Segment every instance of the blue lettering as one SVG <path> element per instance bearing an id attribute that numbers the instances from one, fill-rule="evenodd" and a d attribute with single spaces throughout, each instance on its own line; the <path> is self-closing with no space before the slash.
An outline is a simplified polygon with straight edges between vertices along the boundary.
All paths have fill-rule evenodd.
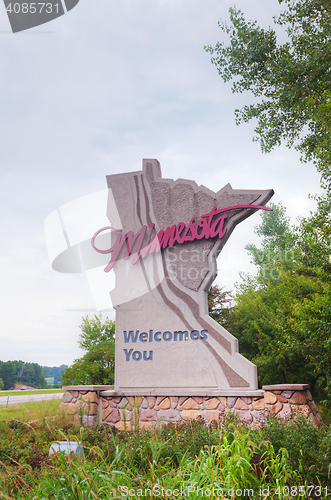
<path id="1" fill-rule="evenodd" d="M 130 349 L 130 350 L 128 353 L 126 348 L 125 350 L 124 348 L 124 352 L 126 357 L 126 361 L 129 361 L 131 354 L 133 350 L 134 349 Z"/>
<path id="2" fill-rule="evenodd" d="M 154 335 L 154 339 L 155 341 L 160 342 L 161 340 L 160 335 L 161 337 L 161 332 L 156 332 Z"/>
<path id="3" fill-rule="evenodd" d="M 137 361 L 141 360 L 142 356 L 142 353 L 139 351 L 135 351 L 134 353 L 133 351 L 132 358 Z"/>
<path id="4" fill-rule="evenodd" d="M 171 341 L 173 337 L 172 333 L 168 331 L 167 331 L 163 333 L 163 340 L 166 341 Z"/>
<path id="5" fill-rule="evenodd" d="M 174 341 L 177 341 L 179 336 L 179 341 L 182 341 L 185 335 L 185 341 L 187 341 L 189 340 L 188 331 L 175 331 L 174 334 Z"/>
<path id="6" fill-rule="evenodd" d="M 138 337 L 139 333 L 139 330 L 137 330 L 135 336 L 133 330 L 130 330 L 128 334 L 127 335 L 127 331 L 124 331 L 124 339 L 125 343 L 131 342 L 129 341 L 131 340 L 133 342 L 137 342 Z"/>
<path id="7" fill-rule="evenodd" d="M 139 336 L 139 340 L 142 342 L 147 342 L 148 336 L 149 335 L 145 332 L 142 332 Z"/>
<path id="8" fill-rule="evenodd" d="M 197 330 L 193 330 L 189 333 L 188 331 L 176 331 L 173 333 L 169 331 L 161 332 L 160 331 L 153 333 L 153 330 L 149 330 L 149 333 L 145 332 L 139 333 L 139 330 L 131 330 L 129 331 L 123 331 L 124 335 L 124 342 L 127 343 L 131 342 L 135 343 L 139 340 L 141 342 L 161 342 L 163 338 L 163 340 L 167 342 L 172 340 L 177 341 L 198 340 L 199 338 L 203 340 L 207 340 L 208 336 L 208 330 L 201 330 L 201 333 Z M 131 355 L 131 351 L 129 352 L 125 351 L 130 358 Z"/>
<path id="9" fill-rule="evenodd" d="M 153 351 L 149 351 L 149 357 L 147 357 L 147 351 L 143 351 L 143 359 L 146 360 L 153 360 Z"/>
<path id="10" fill-rule="evenodd" d="M 195 330 L 193 330 L 190 335 L 190 338 L 193 340 L 195 340 L 199 339 L 199 331 Z"/>
<path id="11" fill-rule="evenodd" d="M 203 340 L 206 340 L 208 338 L 207 333 L 208 335 L 208 330 L 202 330 L 200 334 L 200 338 Z"/>

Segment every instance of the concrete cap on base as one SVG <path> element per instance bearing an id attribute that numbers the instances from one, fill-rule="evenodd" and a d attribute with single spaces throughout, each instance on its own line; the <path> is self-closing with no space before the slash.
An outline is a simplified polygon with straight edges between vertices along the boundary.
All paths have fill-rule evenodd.
<path id="1" fill-rule="evenodd" d="M 139 396 L 144 397 L 148 396 L 161 397 L 232 397 L 263 397 L 265 391 L 261 390 L 224 390 L 220 389 L 214 390 L 199 390 L 193 391 L 188 389 L 170 390 L 157 389 L 155 390 L 143 390 L 137 391 L 133 390 L 117 391 L 109 390 L 101 391 L 100 395 L 104 397 L 114 397 Z"/>
<path id="2" fill-rule="evenodd" d="M 278 384 L 274 385 L 268 385 L 262 386 L 262 389 L 268 391 L 279 390 L 286 391 L 284 390 L 296 391 L 305 390 L 309 390 L 309 384 Z"/>
<path id="3" fill-rule="evenodd" d="M 71 386 L 64 386 L 63 385 L 62 390 L 67 391 L 91 391 L 95 392 L 96 391 L 113 390 L 114 386 L 112 385 L 73 385 Z"/>

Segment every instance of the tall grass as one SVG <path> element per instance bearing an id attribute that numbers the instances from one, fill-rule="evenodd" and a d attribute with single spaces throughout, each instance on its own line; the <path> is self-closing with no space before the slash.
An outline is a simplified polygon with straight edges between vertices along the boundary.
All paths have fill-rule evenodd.
<path id="1" fill-rule="evenodd" d="M 38 420 L 45 418 L 50 418 L 55 416 L 59 409 L 60 400 L 56 399 L 54 400 L 45 401 L 37 402 L 32 402 L 23 404 L 15 405 L 11 405 L 7 407 L 4 406 L 0 407 L 0 421 L 8 421 L 14 419 L 25 421 L 29 421 Z"/>
<path id="2" fill-rule="evenodd" d="M 212 499 L 227 500 L 240 498 L 275 499 L 330 498 L 331 441 L 329 429 L 317 430 L 303 420 L 288 425 L 285 430 L 289 438 L 280 443 L 279 438 L 284 431 L 283 424 L 274 419 L 269 420 L 266 427 L 259 429 L 246 427 L 230 416 L 221 424 L 208 427 L 202 422 L 158 426 L 147 431 L 116 432 L 108 428 L 97 426 L 90 428 L 75 427 L 66 422 L 25 424 L 12 422 L 7 425 L 14 443 L 16 438 L 22 435 L 28 449 L 27 453 L 19 453 L 13 445 L 7 452 L 0 448 L 0 499 L 39 500 L 77 500 L 125 498 Z M 64 455 L 61 451 L 48 459 L 47 451 L 52 440 L 80 440 L 84 446 L 84 457 Z M 303 442 L 302 434 L 309 440 L 314 439 L 314 452 L 310 457 L 308 448 L 302 447 L 299 459 L 294 441 L 301 447 Z"/>

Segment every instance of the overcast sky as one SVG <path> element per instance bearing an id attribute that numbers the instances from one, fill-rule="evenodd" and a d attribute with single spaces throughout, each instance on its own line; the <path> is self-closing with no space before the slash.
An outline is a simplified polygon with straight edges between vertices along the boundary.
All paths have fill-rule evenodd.
<path id="1" fill-rule="evenodd" d="M 0 4 L 0 99 L 1 245 L 1 307 L 0 360 L 18 359 L 50 366 L 70 363 L 82 355 L 77 342 L 82 315 L 94 314 L 94 302 L 84 274 L 61 274 L 52 270 L 44 238 L 44 221 L 49 214 L 62 205 L 106 187 L 106 175 L 141 169 L 142 158 L 158 158 L 164 177 L 191 179 L 217 191 L 229 182 L 236 189 L 275 189 L 273 201 L 284 203 L 294 223 L 298 216 L 306 216 L 315 205 L 307 196 L 319 192 L 319 177 L 312 165 L 300 163 L 298 154 L 281 147 L 268 155 L 261 154 L 258 144 L 252 142 L 253 124 L 237 127 L 234 122 L 234 109 L 252 101 L 250 95 L 232 95 L 231 85 L 223 83 L 204 48 L 208 44 L 213 44 L 223 36 L 217 24 L 220 18 L 227 19 L 231 0 L 80 0 L 79 4 L 69 13 L 47 24 L 22 33 L 12 34 L 4 7 Z M 237 227 L 218 260 L 220 271 L 216 282 L 231 291 L 240 271 L 252 270 L 244 246 L 249 242 L 258 242 L 252 228 L 260 222 L 256 213 Z M 237 0 L 236 4 L 246 15 L 267 27 L 279 9 L 278 0 Z"/>

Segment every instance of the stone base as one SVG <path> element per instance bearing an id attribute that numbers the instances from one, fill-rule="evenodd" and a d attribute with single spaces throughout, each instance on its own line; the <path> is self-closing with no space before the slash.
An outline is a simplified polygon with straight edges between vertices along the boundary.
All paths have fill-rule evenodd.
<path id="1" fill-rule="evenodd" d="M 61 404 L 62 408 L 73 415 L 78 423 L 81 418 L 84 425 L 89 425 L 106 423 L 120 430 L 127 429 L 138 425 L 142 428 L 161 422 L 180 422 L 203 418 L 206 424 L 222 420 L 223 416 L 230 412 L 236 414 L 243 423 L 257 426 L 265 424 L 267 414 L 272 414 L 283 420 L 287 420 L 301 416 L 311 421 L 315 426 L 319 426 L 323 423 L 311 395 L 307 384 L 282 384 L 284 385 L 265 386 L 259 391 L 254 391 L 249 395 L 244 394 L 220 395 L 188 395 L 184 396 L 150 395 L 129 395 L 115 392 L 111 386 L 73 386 L 63 387 L 66 391 Z"/>

